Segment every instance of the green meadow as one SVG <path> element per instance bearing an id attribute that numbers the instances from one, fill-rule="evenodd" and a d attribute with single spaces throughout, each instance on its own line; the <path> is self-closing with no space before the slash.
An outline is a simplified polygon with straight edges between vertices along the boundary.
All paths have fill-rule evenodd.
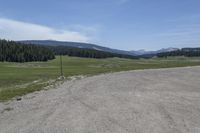
<path id="1" fill-rule="evenodd" d="M 57 82 L 57 79 L 60 75 L 60 58 L 56 56 L 56 59 L 46 62 L 34 62 L 22 63 L 0 62 L 0 101 L 5 101 L 10 99 L 16 96 L 21 96 L 31 92 L 38 91 L 42 89 L 46 86 L 54 84 Z M 163 58 L 141 59 L 129 59 L 115 58 L 99 59 L 85 58 L 73 57 L 63 56 L 63 72 L 65 77 L 75 76 L 76 75 L 94 75 L 102 73 L 113 72 L 132 70 L 141 69 L 153 69 L 160 68 L 179 67 L 192 66 L 196 66 L 200 65 L 200 58 L 176 57 Z"/>

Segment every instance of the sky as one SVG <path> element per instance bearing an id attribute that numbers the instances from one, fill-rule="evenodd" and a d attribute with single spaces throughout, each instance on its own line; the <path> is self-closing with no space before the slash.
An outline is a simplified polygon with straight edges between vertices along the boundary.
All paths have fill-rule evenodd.
<path id="1" fill-rule="evenodd" d="M 31 40 L 35 39 L 40 40 L 50 40 L 69 41 L 94 43 L 103 46 L 125 50 L 137 50 L 141 49 L 150 50 L 155 50 L 163 48 L 174 47 L 178 48 L 187 47 L 200 47 L 200 0 L 0 0 L 0 39 L 19 40 Z"/>

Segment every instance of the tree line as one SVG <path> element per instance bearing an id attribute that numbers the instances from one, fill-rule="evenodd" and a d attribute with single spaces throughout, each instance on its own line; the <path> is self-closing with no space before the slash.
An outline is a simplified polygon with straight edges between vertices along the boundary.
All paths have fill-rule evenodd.
<path id="1" fill-rule="evenodd" d="M 67 46 L 48 46 L 44 45 L 28 44 L 24 44 L 19 42 L 3 40 L 0 40 L 0 61 L 17 62 L 22 62 L 41 61 L 46 61 L 54 59 L 56 55 L 64 55 L 81 57 L 92 58 L 104 58 L 115 57 L 124 58 L 135 59 L 136 57 L 130 55 L 126 55 L 113 53 L 102 51 L 92 49 L 78 48 Z"/>
<path id="2" fill-rule="evenodd" d="M 98 50 L 83 48 L 79 48 L 67 46 L 48 46 L 52 51 L 55 55 L 61 55 L 59 54 L 63 55 L 74 56 L 78 57 L 95 58 L 104 58 L 115 57 L 124 58 L 135 59 L 136 57 L 129 55 L 119 54 L 108 52 Z"/>
<path id="3" fill-rule="evenodd" d="M 194 57 L 199 57 L 200 55 L 200 48 L 182 48 L 182 49 L 174 51 L 161 53 L 158 53 L 157 56 L 160 57 L 175 56 L 179 56 Z"/>
<path id="4" fill-rule="evenodd" d="M 45 61 L 50 60 L 55 58 L 55 56 L 53 52 L 48 48 L 44 46 L 38 45 L 31 45 L 22 44 L 17 42 L 4 40 L 0 40 L 0 61 L 17 62 L 23 62 L 40 61 Z"/>

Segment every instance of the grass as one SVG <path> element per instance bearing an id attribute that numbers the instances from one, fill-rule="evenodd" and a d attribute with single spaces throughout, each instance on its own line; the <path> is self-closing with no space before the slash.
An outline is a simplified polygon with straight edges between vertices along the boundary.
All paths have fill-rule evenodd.
<path id="1" fill-rule="evenodd" d="M 46 62 L 38 62 L 18 63 L 0 62 L 0 101 L 8 100 L 16 96 L 21 96 L 31 92 L 38 91 L 49 84 L 45 83 L 50 80 L 54 80 L 59 77 L 60 73 L 60 66 L 59 57 L 57 57 L 54 60 Z M 195 66 L 200 65 L 200 58 L 173 57 L 167 58 L 140 59 L 136 60 L 126 59 L 113 58 L 103 59 L 98 59 L 84 58 L 72 57 L 64 56 L 63 59 L 63 68 L 64 76 L 67 77 L 77 75 L 92 75 L 109 72 L 125 71 L 129 70 L 144 69 L 149 69 L 174 67 Z"/>
<path id="2" fill-rule="evenodd" d="M 45 84 L 34 84 L 36 85 L 26 86 L 28 87 L 16 88 L 10 88 L 1 90 L 0 95 L 0 99 L 1 101 L 5 101 L 10 99 L 16 96 L 21 96 L 26 94 L 29 93 L 36 91 L 38 91 L 42 89 L 42 88 L 46 86 Z"/>

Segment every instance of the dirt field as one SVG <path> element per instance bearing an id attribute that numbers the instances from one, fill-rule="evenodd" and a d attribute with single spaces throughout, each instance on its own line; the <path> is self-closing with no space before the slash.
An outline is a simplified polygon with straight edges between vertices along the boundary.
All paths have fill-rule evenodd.
<path id="1" fill-rule="evenodd" d="M 200 67 L 187 67 L 185 68 L 177 68 L 150 70 L 140 70 L 107 74 L 89 77 L 78 80 L 67 81 L 56 89 L 52 89 L 47 91 L 42 91 L 29 94 L 23 97 L 21 101 L 11 101 L 7 103 L 0 103 L 0 133 L 200 133 Z"/>

